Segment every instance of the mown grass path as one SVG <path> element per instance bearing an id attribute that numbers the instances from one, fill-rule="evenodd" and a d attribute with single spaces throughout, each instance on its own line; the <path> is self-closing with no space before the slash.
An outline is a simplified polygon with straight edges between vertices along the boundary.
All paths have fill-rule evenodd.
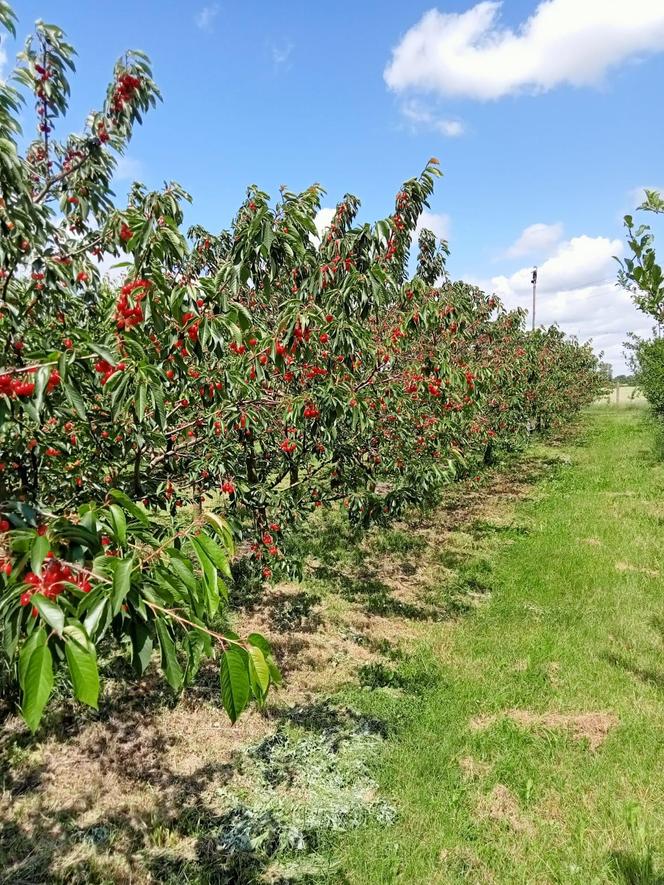
<path id="1" fill-rule="evenodd" d="M 652 430 L 641 411 L 597 408 L 588 413 L 586 433 L 560 451 L 570 460 L 542 485 L 534 499 L 517 505 L 516 516 L 528 530 L 500 548 L 492 562 L 492 598 L 453 626 L 432 625 L 429 640 L 407 667 L 426 677 L 424 690 L 387 701 L 378 690 L 354 698 L 377 713 L 393 715 L 400 705 L 409 711 L 389 742 L 377 774 L 382 790 L 394 799 L 400 817 L 393 826 L 364 829 L 343 838 L 336 853 L 345 880 L 354 883 L 615 883 L 664 883 L 664 466 L 656 460 Z"/>

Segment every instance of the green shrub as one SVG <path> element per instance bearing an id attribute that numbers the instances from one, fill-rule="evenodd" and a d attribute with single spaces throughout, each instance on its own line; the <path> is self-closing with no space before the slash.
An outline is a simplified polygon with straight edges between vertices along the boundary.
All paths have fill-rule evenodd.
<path id="1" fill-rule="evenodd" d="M 664 338 L 656 338 L 649 340 L 636 339 L 631 345 L 632 353 L 632 364 L 635 371 L 637 383 L 656 414 L 664 416 Z"/>

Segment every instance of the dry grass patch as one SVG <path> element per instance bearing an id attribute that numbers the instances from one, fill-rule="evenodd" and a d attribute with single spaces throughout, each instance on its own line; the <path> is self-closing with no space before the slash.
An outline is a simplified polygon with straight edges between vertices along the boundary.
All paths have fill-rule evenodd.
<path id="1" fill-rule="evenodd" d="M 442 867 L 440 873 L 432 881 L 432 885 L 447 885 L 450 881 L 450 873 L 456 874 L 456 876 L 475 885 L 494 885 L 497 881 L 495 875 L 474 850 L 465 846 L 458 846 L 452 849 L 443 849 L 439 854 L 439 861 Z"/>
<path id="2" fill-rule="evenodd" d="M 633 565 L 624 561 L 619 561 L 615 563 L 616 571 L 625 573 L 628 572 L 643 574 L 649 577 L 656 578 L 660 577 L 660 572 L 657 570 L 647 568 Z"/>
<path id="3" fill-rule="evenodd" d="M 523 816 L 517 799 L 507 786 L 501 784 L 496 784 L 489 795 L 481 797 L 477 805 L 476 814 L 480 820 L 487 819 L 509 827 L 513 832 L 529 836 L 534 835 L 535 830 L 532 822 Z"/>
<path id="4" fill-rule="evenodd" d="M 465 756 L 458 760 L 459 767 L 465 779 L 472 781 L 480 780 L 488 775 L 491 771 L 492 767 L 489 763 L 478 760 L 471 756 Z"/>
<path id="5" fill-rule="evenodd" d="M 470 730 L 476 732 L 486 730 L 502 719 L 507 718 L 520 727 L 536 731 L 545 730 L 562 730 L 568 732 L 575 740 L 587 740 L 590 749 L 594 751 L 603 743 L 612 729 L 616 727 L 619 721 L 615 714 L 608 712 L 595 712 L 572 714 L 554 713 L 536 713 L 526 710 L 512 709 L 499 714 L 481 715 L 470 720 Z"/>

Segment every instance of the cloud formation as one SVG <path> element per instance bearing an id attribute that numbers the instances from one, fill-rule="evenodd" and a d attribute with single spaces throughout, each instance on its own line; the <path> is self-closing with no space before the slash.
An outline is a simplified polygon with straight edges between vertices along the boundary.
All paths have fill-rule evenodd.
<path id="1" fill-rule="evenodd" d="M 622 240 L 583 235 L 560 242 L 552 255 L 539 266 L 538 275 L 536 320 L 538 325 L 558 324 L 562 330 L 583 340 L 592 339 L 596 352 L 603 351 L 605 359 L 613 365 L 616 372 L 625 371 L 623 345 L 629 332 L 645 335 L 650 334 L 652 323 L 632 305 L 630 294 L 616 285 L 617 266 L 613 256 L 620 256 L 624 250 Z M 497 294 L 508 307 L 521 307 L 530 310 L 532 294 L 531 278 L 532 268 L 528 265 L 509 276 L 501 275 L 480 283 L 482 287 Z"/>
<path id="2" fill-rule="evenodd" d="M 215 3 L 211 5 L 203 7 L 195 16 L 194 20 L 197 27 L 201 30 L 210 31 L 212 29 L 219 12 L 219 5 Z"/>
<path id="3" fill-rule="evenodd" d="M 446 137 L 458 137 L 464 134 L 465 128 L 463 122 L 457 119 L 451 119 L 441 118 L 415 100 L 410 100 L 403 103 L 400 108 L 401 113 L 413 131 L 427 130 L 436 131 Z"/>
<path id="4" fill-rule="evenodd" d="M 540 265 L 538 275 L 538 290 L 546 293 L 572 290 L 586 286 L 604 283 L 614 279 L 618 270 L 613 256 L 621 255 L 623 246 L 622 241 L 618 239 L 611 240 L 605 237 L 593 237 L 582 235 L 562 242 L 558 246 L 555 253 Z M 493 286 L 500 286 L 504 282 L 512 291 L 521 292 L 530 291 L 531 267 L 526 267 L 507 277 L 499 276 L 492 279 Z"/>
<path id="5" fill-rule="evenodd" d="M 319 245 L 324 232 L 329 226 L 334 216 L 335 208 L 331 207 L 322 207 L 317 213 L 314 220 L 319 236 L 309 235 L 312 242 L 317 246 Z"/>
<path id="6" fill-rule="evenodd" d="M 427 229 L 433 232 L 437 239 L 441 239 L 448 240 L 451 223 L 449 215 L 440 213 L 434 213 L 427 210 L 423 210 L 418 220 L 413 239 L 416 243 L 421 229 Z"/>
<path id="7" fill-rule="evenodd" d="M 516 258 L 534 254 L 536 258 L 548 255 L 553 247 L 557 245 L 562 238 L 563 232 L 563 225 L 559 223 L 552 224 L 536 223 L 525 228 L 515 242 L 505 252 L 505 257 Z"/>
<path id="8" fill-rule="evenodd" d="M 281 46 L 274 44 L 271 45 L 271 51 L 273 63 L 276 69 L 289 62 L 294 46 L 290 42 Z"/>
<path id="9" fill-rule="evenodd" d="M 542 0 L 532 15 L 515 30 L 500 25 L 500 12 L 503 5 L 499 0 L 483 0 L 462 13 L 445 13 L 432 8 L 404 36 L 396 47 L 384 74 L 387 85 L 396 92 L 411 89 L 433 92 L 450 97 L 490 100 L 523 91 L 534 93 L 547 91 L 561 85 L 588 86 L 598 84 L 609 69 L 628 59 L 664 50 L 664 1 L 654 0 Z"/>

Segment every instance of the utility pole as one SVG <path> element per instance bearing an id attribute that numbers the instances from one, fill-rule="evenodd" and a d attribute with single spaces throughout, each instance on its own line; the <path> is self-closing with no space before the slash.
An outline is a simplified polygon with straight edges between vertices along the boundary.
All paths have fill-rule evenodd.
<path id="1" fill-rule="evenodd" d="M 533 269 L 531 282 L 533 287 L 532 302 L 532 331 L 536 330 L 535 329 L 536 313 L 536 288 L 537 284 L 538 272 L 537 265 Z"/>

